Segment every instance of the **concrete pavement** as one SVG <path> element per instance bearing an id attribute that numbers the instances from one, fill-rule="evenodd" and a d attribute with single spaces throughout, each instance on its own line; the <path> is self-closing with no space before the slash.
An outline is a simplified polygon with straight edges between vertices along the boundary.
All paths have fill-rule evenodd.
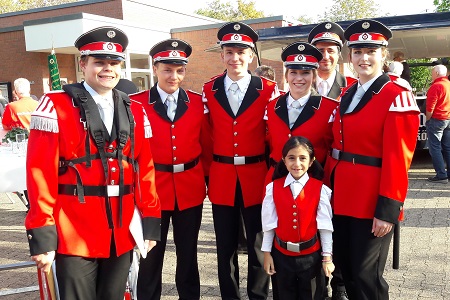
<path id="1" fill-rule="evenodd" d="M 450 184 L 429 183 L 426 178 L 434 175 L 428 153 L 423 151 L 416 154 L 410 174 L 409 192 L 405 204 L 405 219 L 401 227 L 400 258 L 400 268 L 396 270 L 392 269 L 392 255 L 389 256 L 385 277 L 390 286 L 390 298 L 394 300 L 450 300 Z M 14 194 L 15 204 L 10 203 L 5 194 L 0 194 L 0 265 L 29 261 L 28 248 L 23 222 L 26 208 Z M 198 246 L 202 299 L 220 299 L 217 277 L 216 265 L 215 242 L 210 201 L 205 201 L 202 225 Z M 25 299 L 30 300 L 39 299 L 39 293 L 35 291 L 11 295 L 2 295 L 13 289 L 17 289 L 36 286 L 38 281 L 35 267 L 6 271 L 0 271 L 0 300 L 18 300 Z M 168 244 L 163 276 L 163 300 L 178 299 L 174 283 L 175 271 L 175 260 L 173 240 L 169 235 Z M 239 255 L 241 274 L 246 270 L 246 255 Z M 245 299 L 246 279 L 243 275 L 240 282 L 243 299 Z"/>

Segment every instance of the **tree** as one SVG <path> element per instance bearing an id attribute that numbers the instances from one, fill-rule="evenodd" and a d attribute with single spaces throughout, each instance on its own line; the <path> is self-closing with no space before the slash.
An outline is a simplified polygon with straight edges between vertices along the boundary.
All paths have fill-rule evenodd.
<path id="1" fill-rule="evenodd" d="M 420 91 L 428 89 L 428 88 L 431 83 L 431 74 L 430 67 L 428 66 L 414 66 L 414 64 L 429 63 L 431 63 L 431 59 L 408 59 L 407 61 L 411 66 L 411 86 L 417 90 L 415 91 Z"/>
<path id="2" fill-rule="evenodd" d="M 50 6 L 80 1 L 78 0 L 0 0 L 0 14 L 6 13 L 26 10 L 36 8 L 46 7 Z"/>
<path id="3" fill-rule="evenodd" d="M 248 19 L 260 18 L 264 17 L 264 13 L 262 11 L 258 11 L 255 7 L 255 1 L 251 1 L 237 0 L 235 5 L 231 2 L 222 3 L 221 0 L 215 0 L 206 3 L 208 7 L 196 10 L 195 13 L 201 15 L 221 20 L 228 21 L 238 21 Z"/>
<path id="4" fill-rule="evenodd" d="M 443 12 L 450 11 L 450 0 L 434 0 L 433 3 L 435 7 L 436 5 L 436 12 Z"/>
<path id="5" fill-rule="evenodd" d="M 322 16 L 319 15 L 320 21 L 332 21 L 334 22 L 348 20 L 353 20 L 367 18 L 371 18 L 376 17 L 379 6 L 375 4 L 374 0 L 334 0 L 334 3 L 330 9 L 326 10 Z"/>

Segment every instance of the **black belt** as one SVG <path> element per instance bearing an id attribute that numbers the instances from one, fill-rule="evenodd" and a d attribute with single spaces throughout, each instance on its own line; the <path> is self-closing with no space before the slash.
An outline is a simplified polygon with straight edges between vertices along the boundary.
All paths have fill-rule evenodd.
<path id="1" fill-rule="evenodd" d="M 84 196 L 94 196 L 103 197 L 107 196 L 111 197 L 115 196 L 119 196 L 119 185 L 111 185 L 107 186 L 83 186 Z M 58 194 L 67 195 L 78 196 L 77 185 L 62 184 L 58 184 Z M 124 190 L 123 194 L 125 195 L 130 194 L 134 191 L 131 185 L 124 185 Z"/>
<path id="2" fill-rule="evenodd" d="M 381 167 L 382 165 L 382 160 L 381 158 L 362 155 L 350 153 L 348 152 L 344 152 L 333 148 L 331 152 L 331 156 L 336 159 L 345 161 L 350 162 L 354 164 L 361 164 L 376 167 Z"/>
<path id="3" fill-rule="evenodd" d="M 314 237 L 307 241 L 298 243 L 286 242 L 282 241 L 278 236 L 274 236 L 277 242 L 282 248 L 292 252 L 296 252 L 299 253 L 311 247 L 316 243 L 317 239 L 317 233 Z"/>
<path id="4" fill-rule="evenodd" d="M 173 165 L 169 164 L 164 164 L 154 163 L 155 169 L 158 171 L 168 172 L 175 173 L 182 172 L 190 169 L 194 167 L 198 164 L 199 160 L 198 156 L 197 158 L 190 162 L 183 164 L 177 164 Z"/>
<path id="5" fill-rule="evenodd" d="M 232 157 L 213 154 L 213 160 L 217 162 L 236 165 L 242 165 L 256 163 L 265 161 L 265 154 L 253 156 L 236 156 Z"/>

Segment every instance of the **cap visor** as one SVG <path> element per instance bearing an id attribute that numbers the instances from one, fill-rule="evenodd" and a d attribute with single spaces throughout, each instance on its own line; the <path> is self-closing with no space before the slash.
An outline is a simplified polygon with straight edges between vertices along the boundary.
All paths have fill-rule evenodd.
<path id="1" fill-rule="evenodd" d="M 290 69 L 305 70 L 309 70 L 316 69 L 318 68 L 308 65 L 303 65 L 294 64 L 290 65 L 286 65 L 285 68 Z"/>
<path id="2" fill-rule="evenodd" d="M 96 54 L 91 54 L 93 55 L 88 55 L 90 56 L 98 58 L 106 59 L 110 60 L 125 61 L 125 58 L 119 56 L 113 55 Z"/>

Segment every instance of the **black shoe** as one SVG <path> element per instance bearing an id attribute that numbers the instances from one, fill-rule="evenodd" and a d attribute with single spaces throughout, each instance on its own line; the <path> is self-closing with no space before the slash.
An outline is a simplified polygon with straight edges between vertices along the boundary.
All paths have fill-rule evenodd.
<path id="1" fill-rule="evenodd" d="M 429 176 L 428 181 L 435 183 L 439 183 L 446 184 L 448 183 L 448 178 L 439 178 L 436 176 L 432 177 L 430 177 Z"/>
<path id="2" fill-rule="evenodd" d="M 347 293 L 344 291 L 333 291 L 331 300 L 349 300 Z"/>

